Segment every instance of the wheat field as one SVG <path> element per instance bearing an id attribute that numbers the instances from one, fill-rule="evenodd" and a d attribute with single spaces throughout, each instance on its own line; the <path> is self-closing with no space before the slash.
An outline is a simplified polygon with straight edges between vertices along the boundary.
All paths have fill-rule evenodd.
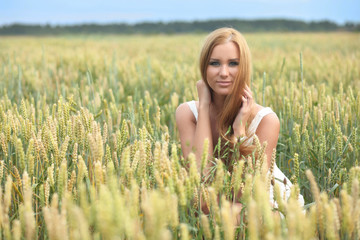
<path id="1" fill-rule="evenodd" d="M 187 160 L 182 157 L 175 121 L 175 110 L 180 103 L 197 98 L 195 83 L 199 79 L 198 56 L 205 35 L 133 35 L 38 37 L 1 37 L 0 42 L 0 233 L 1 239 L 360 239 L 360 168 L 359 164 L 360 150 L 360 33 L 258 33 L 245 35 L 251 50 L 253 59 L 253 74 L 251 88 L 258 103 L 272 108 L 279 116 L 281 127 L 278 145 L 272 159 L 294 184 L 290 199 L 283 199 L 276 184 L 274 196 L 279 205 L 274 208 L 267 199 L 267 192 L 273 181 L 262 166 L 264 146 L 257 144 L 254 156 L 238 160 L 231 175 L 222 161 L 215 159 L 214 180 L 209 183 L 203 183 L 192 154 Z M 242 189 L 241 212 L 232 202 L 232 193 Z M 207 216 L 200 211 L 201 200 L 210 205 L 210 212 Z M 304 197 L 306 206 L 300 207 L 296 199 L 300 192 Z"/>

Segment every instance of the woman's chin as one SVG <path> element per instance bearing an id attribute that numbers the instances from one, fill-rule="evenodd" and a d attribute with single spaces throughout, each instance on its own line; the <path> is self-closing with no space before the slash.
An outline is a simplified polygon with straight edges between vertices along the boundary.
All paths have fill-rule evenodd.
<path id="1" fill-rule="evenodd" d="M 217 95 L 220 96 L 226 96 L 230 94 L 232 92 L 228 89 L 217 89 L 213 92 Z"/>

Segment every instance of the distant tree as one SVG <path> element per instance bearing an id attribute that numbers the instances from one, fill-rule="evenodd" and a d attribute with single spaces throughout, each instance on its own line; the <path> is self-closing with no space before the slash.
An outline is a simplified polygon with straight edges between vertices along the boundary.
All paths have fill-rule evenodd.
<path id="1" fill-rule="evenodd" d="M 131 25 L 123 23 L 99 25 L 101 24 L 88 24 L 64 26 L 51 26 L 50 24 L 42 25 L 29 25 L 17 23 L 6 25 L 0 27 L 0 35 L 51 35 L 74 34 L 152 34 L 163 33 L 167 34 L 184 33 L 192 33 L 209 32 L 220 27 L 232 27 L 244 32 L 281 32 L 304 31 L 360 31 L 360 23 L 354 23 L 348 22 L 341 26 L 329 21 L 315 21 L 308 23 L 303 21 L 282 19 L 253 20 L 227 19 L 219 20 L 197 21 L 189 22 L 181 21 L 167 22 L 169 23 L 160 22 L 144 22 Z"/>

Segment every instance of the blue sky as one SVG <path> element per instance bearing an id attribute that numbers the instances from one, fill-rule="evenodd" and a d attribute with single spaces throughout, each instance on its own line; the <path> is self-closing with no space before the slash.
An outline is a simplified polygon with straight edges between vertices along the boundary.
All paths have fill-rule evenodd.
<path id="1" fill-rule="evenodd" d="M 360 0 L 242 0 L 149 0 L 116 0 L 64 0 L 60 1 L 56 0 L 0 0 L 0 25 L 15 23 L 42 24 L 50 24 L 54 25 L 61 24 L 100 23 L 117 23 L 121 22 L 134 23 L 145 21 L 167 21 L 184 20 L 188 21 L 197 20 L 220 19 L 234 18 L 247 19 L 283 18 L 310 21 L 329 20 L 342 24 L 348 21 L 360 23 Z"/>

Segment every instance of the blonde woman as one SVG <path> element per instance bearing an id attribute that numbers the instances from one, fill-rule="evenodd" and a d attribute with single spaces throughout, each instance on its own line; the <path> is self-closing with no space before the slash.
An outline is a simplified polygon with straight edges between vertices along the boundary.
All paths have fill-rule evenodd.
<path id="1" fill-rule="evenodd" d="M 199 101 L 192 101 L 181 104 L 176 111 L 176 121 L 180 138 L 183 155 L 185 159 L 193 151 L 196 156 L 198 169 L 200 169 L 200 160 L 203 149 L 204 139 L 209 139 L 208 153 L 211 158 L 219 137 L 223 140 L 230 140 L 233 144 L 240 140 L 239 152 L 246 155 L 251 152 L 254 133 L 262 143 L 267 142 L 266 154 L 267 166 L 270 167 L 271 155 L 276 147 L 279 135 L 280 125 L 277 115 L 268 107 L 261 106 L 255 102 L 250 87 L 250 81 L 252 64 L 250 51 L 245 39 L 237 30 L 230 28 L 221 28 L 214 31 L 207 36 L 200 55 L 200 68 L 202 79 L 196 83 Z M 276 179 L 286 179 L 286 185 L 280 182 L 282 191 L 289 197 L 291 183 L 275 164 L 274 175 Z M 270 193 L 270 201 L 273 202 L 273 190 L 271 186 Z M 205 175 L 209 174 L 210 166 L 206 166 Z M 300 194 L 299 200 L 303 205 L 303 199 Z M 227 131 L 231 127 L 230 133 Z M 222 159 L 227 164 L 226 160 Z"/>

